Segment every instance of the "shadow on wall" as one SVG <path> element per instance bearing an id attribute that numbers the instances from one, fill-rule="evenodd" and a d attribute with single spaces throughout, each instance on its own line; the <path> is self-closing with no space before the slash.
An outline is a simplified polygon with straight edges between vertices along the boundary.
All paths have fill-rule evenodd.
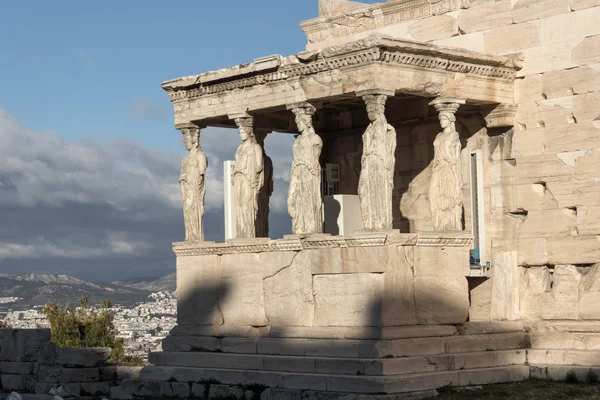
<path id="1" fill-rule="evenodd" d="M 411 349 L 394 342 L 377 342 L 381 340 L 412 337 L 426 325 L 457 324 L 467 321 L 470 308 L 467 278 L 414 277 L 400 266 L 393 266 L 383 273 L 349 273 L 304 275 L 305 263 L 300 260 L 278 271 L 276 275 L 287 274 L 281 281 L 264 284 L 262 280 L 240 271 L 251 269 L 249 265 L 236 265 L 239 276 L 234 279 L 224 278 L 220 284 L 201 284 L 192 290 L 184 291 L 178 300 L 178 324 L 163 342 L 163 350 L 183 352 L 191 351 L 304 355 L 337 355 L 343 357 L 399 357 L 411 355 Z M 392 328 L 421 325 L 412 333 Z M 261 340 L 237 341 L 228 338 L 256 338 Z M 373 266 L 381 260 L 372 258 Z"/>
<path id="2" fill-rule="evenodd" d="M 410 160 L 410 164 L 401 163 L 396 168 L 394 180 L 395 184 L 393 203 L 393 209 L 398 212 L 394 215 L 394 228 L 399 229 L 403 232 L 433 231 L 429 200 L 428 196 L 434 156 L 434 148 L 433 144 L 436 136 L 441 130 L 438 123 L 432 123 L 413 127 L 397 126 L 398 136 L 398 142 L 407 144 L 396 148 L 396 160 Z M 457 115 L 456 128 L 460 138 L 462 152 L 466 149 L 472 137 L 485 128 L 485 122 L 481 116 L 471 116 L 467 118 Z M 468 182 L 465 178 L 470 164 L 464 162 L 465 158 L 461 156 L 462 166 L 463 189 Z M 463 190 L 463 203 L 468 198 L 470 192 Z M 465 222 L 464 214 L 466 211 L 463 205 L 463 229 Z M 402 139 L 401 135 L 408 135 Z"/>

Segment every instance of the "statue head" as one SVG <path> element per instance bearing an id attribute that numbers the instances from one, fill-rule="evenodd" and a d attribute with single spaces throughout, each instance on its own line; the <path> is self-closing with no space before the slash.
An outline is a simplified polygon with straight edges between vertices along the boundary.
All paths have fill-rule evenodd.
<path id="1" fill-rule="evenodd" d="M 370 121 L 373 122 L 382 118 L 385 119 L 385 104 L 388 96 L 382 95 L 368 95 L 363 97 L 363 98 L 366 103 L 366 108 L 368 116 Z"/>
<path id="2" fill-rule="evenodd" d="M 185 148 L 189 151 L 199 146 L 199 142 L 200 128 L 183 128 L 181 130 L 183 134 L 183 140 Z"/>
<path id="3" fill-rule="evenodd" d="M 456 121 L 456 118 L 453 112 L 446 111 L 444 112 L 440 112 L 439 115 L 440 124 L 443 130 L 451 126 L 453 126 Z"/>
<path id="4" fill-rule="evenodd" d="M 438 112 L 438 116 L 442 129 L 454 129 L 454 123 L 456 122 L 456 118 L 455 114 L 459 108 L 460 104 L 455 102 L 440 102 L 433 105 Z"/>
<path id="5" fill-rule="evenodd" d="M 312 128 L 313 128 L 312 116 L 316 113 L 316 108 L 309 104 L 303 105 L 305 106 L 295 108 L 292 110 L 296 117 L 295 118 L 296 124 L 298 128 L 299 132 L 304 132 Z"/>
<path id="6" fill-rule="evenodd" d="M 235 122 L 238 127 L 239 134 L 242 141 L 247 141 L 250 137 L 255 137 L 254 132 L 253 122 L 253 118 L 235 118 Z"/>

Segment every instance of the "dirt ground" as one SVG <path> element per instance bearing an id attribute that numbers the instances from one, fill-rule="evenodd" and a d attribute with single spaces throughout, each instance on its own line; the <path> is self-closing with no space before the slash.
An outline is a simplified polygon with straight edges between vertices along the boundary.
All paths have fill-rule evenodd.
<path id="1" fill-rule="evenodd" d="M 453 389 L 451 388 L 438 390 L 440 395 L 430 400 L 461 400 L 465 399 L 504 400 L 560 400 L 564 399 L 575 400 L 583 400 L 600 399 L 600 384 L 573 383 L 557 382 L 538 380 L 530 380 L 522 382 L 503 384 L 490 385 L 472 388 Z"/>

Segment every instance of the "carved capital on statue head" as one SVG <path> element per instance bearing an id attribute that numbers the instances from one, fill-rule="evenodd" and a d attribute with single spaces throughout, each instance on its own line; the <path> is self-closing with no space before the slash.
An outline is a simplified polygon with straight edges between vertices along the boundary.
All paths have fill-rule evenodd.
<path id="1" fill-rule="evenodd" d="M 454 123 L 456 120 L 455 114 L 458 110 L 461 104 L 465 104 L 467 102 L 465 100 L 449 98 L 437 98 L 428 104 L 433 105 L 439 114 L 439 118 L 442 123 L 442 127 L 445 129 L 443 118 L 447 119 L 450 123 Z"/>
<path id="2" fill-rule="evenodd" d="M 461 105 L 466 103 L 466 101 L 461 99 L 445 98 L 438 98 L 428 103 L 433 106 L 434 106 L 439 113 L 450 113 L 455 114 Z"/>
<path id="3" fill-rule="evenodd" d="M 315 114 L 317 110 L 317 108 L 313 105 L 309 103 L 305 102 L 300 102 L 302 103 L 295 103 L 287 105 L 287 109 L 292 111 L 296 116 L 302 115 L 306 115 L 311 116 Z"/>
<path id="4" fill-rule="evenodd" d="M 355 92 L 357 97 L 363 97 L 363 99 L 367 96 L 380 96 L 393 97 L 395 94 L 395 89 L 374 88 L 376 89 L 372 89 L 360 90 Z"/>

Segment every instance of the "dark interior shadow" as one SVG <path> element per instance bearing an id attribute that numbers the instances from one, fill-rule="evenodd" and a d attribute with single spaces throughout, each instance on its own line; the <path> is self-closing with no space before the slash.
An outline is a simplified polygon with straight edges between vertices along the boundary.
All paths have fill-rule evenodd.
<path id="1" fill-rule="evenodd" d="M 331 196 L 324 196 L 324 213 L 325 217 L 324 226 L 324 233 L 329 233 L 333 235 L 340 235 L 340 229 L 338 223 L 338 219 L 340 215 L 341 210 L 341 206 L 338 200 L 335 199 Z"/>

